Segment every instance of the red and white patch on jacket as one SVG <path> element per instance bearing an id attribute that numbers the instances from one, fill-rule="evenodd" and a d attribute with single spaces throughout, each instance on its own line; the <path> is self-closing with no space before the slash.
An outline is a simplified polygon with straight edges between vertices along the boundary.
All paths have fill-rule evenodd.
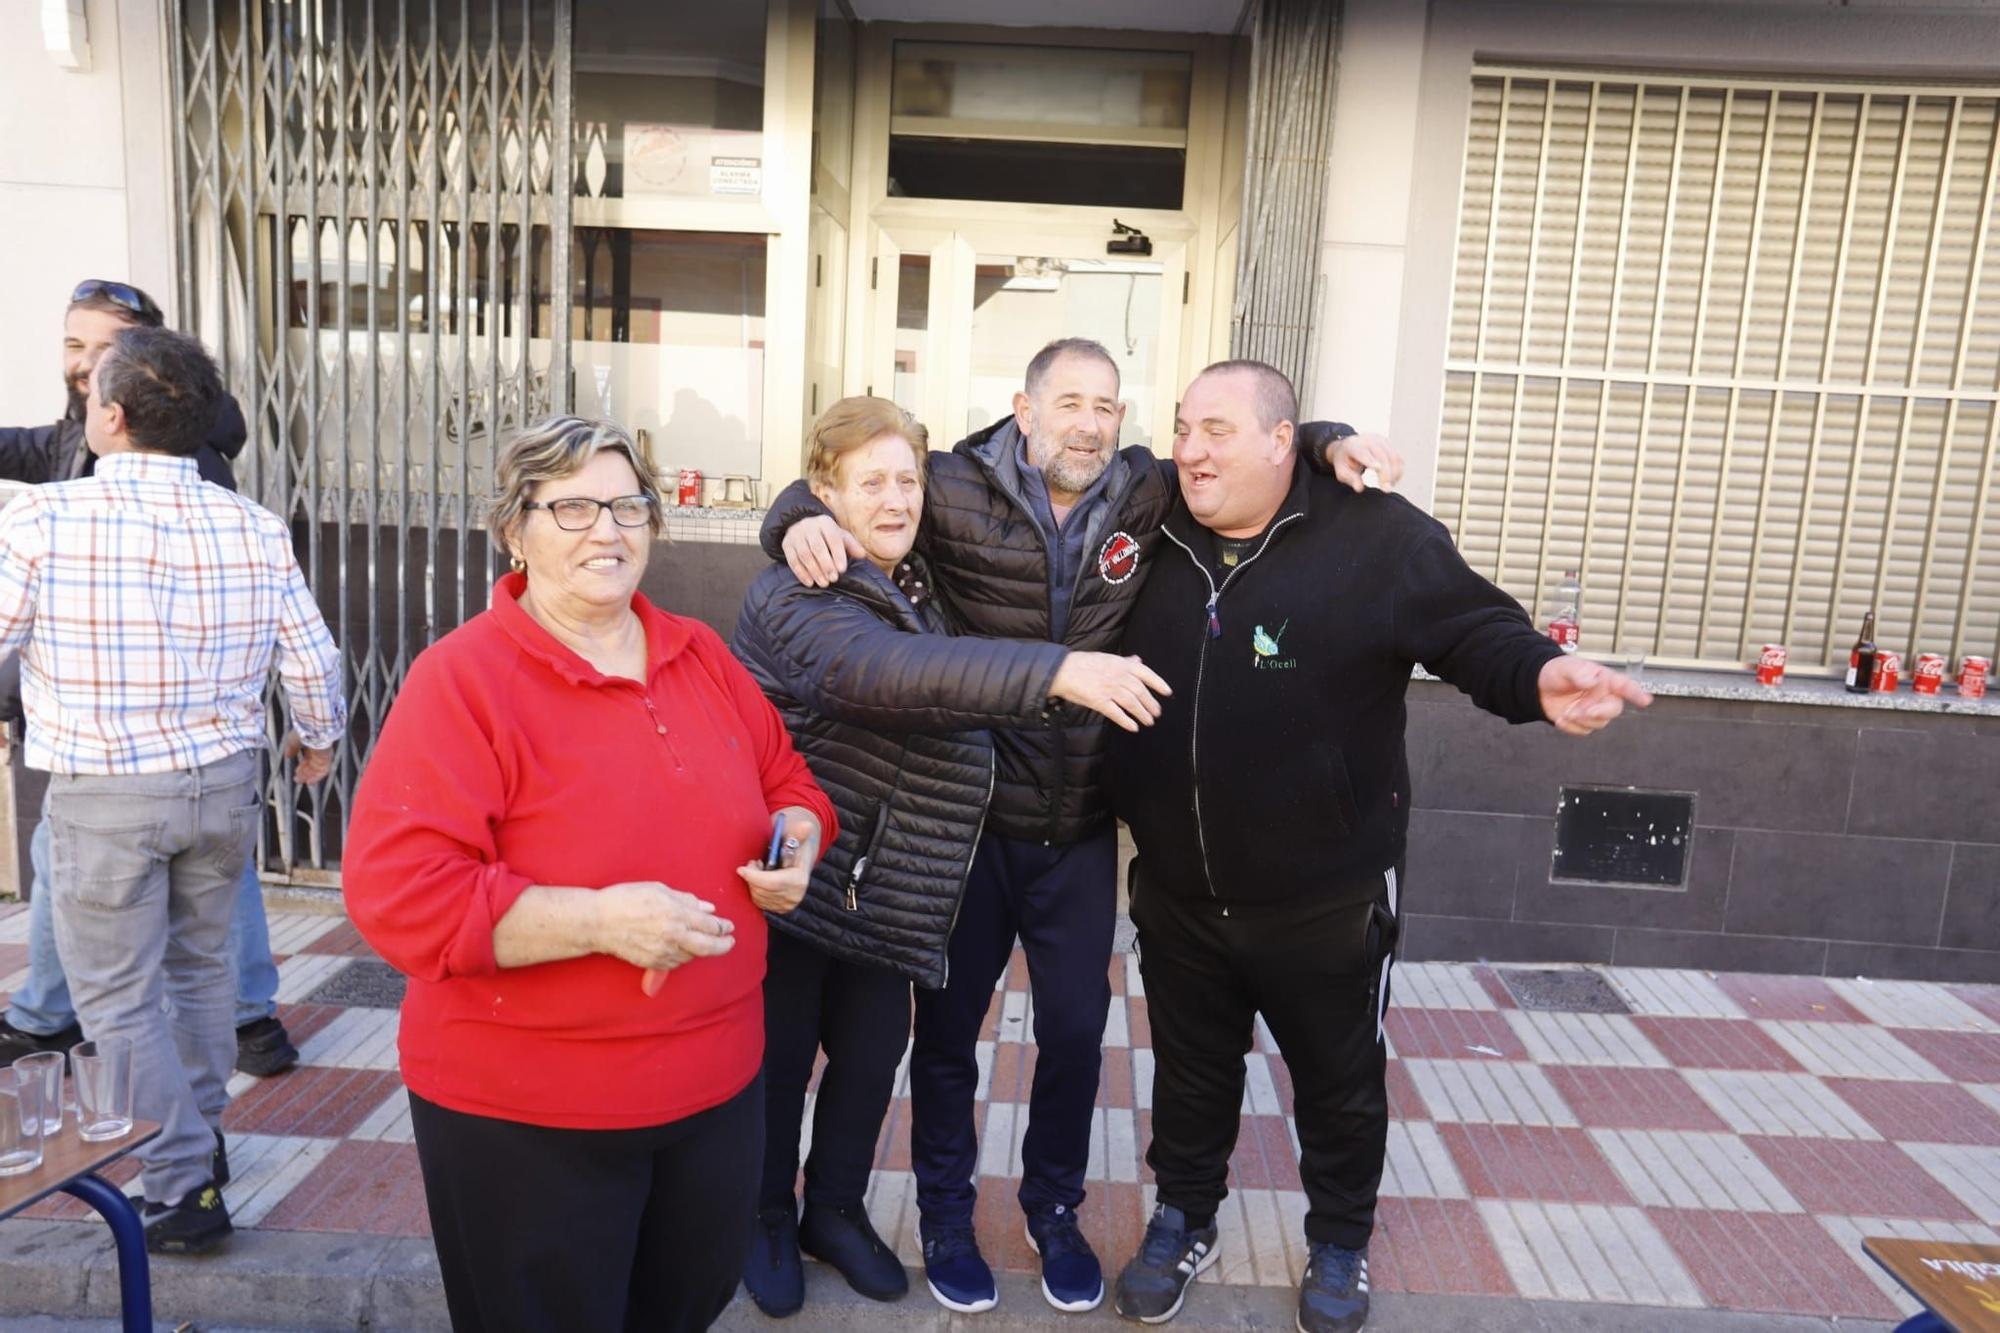
<path id="1" fill-rule="evenodd" d="M 1121 530 L 1113 533 L 1105 542 L 1098 555 L 1098 567 L 1101 578 L 1107 583 L 1120 584 L 1127 580 L 1135 573 L 1139 562 L 1140 544 L 1129 534 Z"/>

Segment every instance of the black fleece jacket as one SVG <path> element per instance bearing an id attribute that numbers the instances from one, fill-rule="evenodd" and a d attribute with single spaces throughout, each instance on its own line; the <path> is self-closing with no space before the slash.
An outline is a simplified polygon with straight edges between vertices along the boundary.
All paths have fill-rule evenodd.
<path id="1" fill-rule="evenodd" d="M 1538 672 L 1559 650 L 1509 596 L 1467 567 L 1443 526 L 1398 496 L 1372 491 L 1361 494 L 1297 466 L 1287 500 L 1260 541 L 1226 577 L 1215 570 L 1213 539 L 1178 499 L 1165 523 L 1167 540 L 1126 627 L 1124 646 L 1163 676 L 1174 690 L 1153 728 L 1111 736 L 1106 778 L 1115 812 L 1130 824 L 1141 863 L 1141 891 L 1241 904 L 1366 897 L 1404 854 L 1410 793 L 1405 746 L 1405 693 L 1416 662 L 1458 687 L 1483 708 L 1515 722 L 1539 720 Z"/>

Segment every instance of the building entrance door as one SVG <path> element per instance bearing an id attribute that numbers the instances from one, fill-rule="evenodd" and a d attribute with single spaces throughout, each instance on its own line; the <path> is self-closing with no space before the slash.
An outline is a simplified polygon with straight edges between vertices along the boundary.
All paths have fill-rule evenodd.
<path id="1" fill-rule="evenodd" d="M 1120 368 L 1126 412 L 1121 443 L 1168 447 L 1176 396 L 1184 372 L 1180 360 L 1185 244 L 1178 241 L 1159 242 L 1148 256 L 1106 254 L 1104 232 L 995 224 L 950 228 L 889 227 L 878 234 L 867 386 L 913 411 L 930 431 L 933 446 L 945 448 L 1009 413 L 1029 360 L 1044 344 L 1062 337 L 1086 337 L 1103 344 Z"/>

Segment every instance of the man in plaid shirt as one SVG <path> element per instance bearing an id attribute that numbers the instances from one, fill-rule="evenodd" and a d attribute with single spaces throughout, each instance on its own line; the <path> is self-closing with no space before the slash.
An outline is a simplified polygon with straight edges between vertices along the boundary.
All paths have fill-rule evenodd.
<path id="1" fill-rule="evenodd" d="M 162 1122 L 162 1135 L 141 1151 L 149 1248 L 161 1253 L 208 1250 L 232 1230 L 213 1168 L 235 1050 L 228 931 L 234 895 L 262 813 L 259 752 L 264 740 L 263 688 L 275 661 L 303 751 L 296 770 L 300 782 L 324 778 L 346 721 L 339 654 L 296 564 L 287 525 L 252 502 L 202 481 L 193 460 L 224 393 L 215 365 L 193 338 L 139 326 L 124 331 L 93 371 L 84 429 L 99 463 L 92 476 L 31 491 L 0 513 L 0 652 L 21 650 L 29 765 L 49 771 L 56 939 L 86 1036 L 131 1040 L 135 1115 Z"/>

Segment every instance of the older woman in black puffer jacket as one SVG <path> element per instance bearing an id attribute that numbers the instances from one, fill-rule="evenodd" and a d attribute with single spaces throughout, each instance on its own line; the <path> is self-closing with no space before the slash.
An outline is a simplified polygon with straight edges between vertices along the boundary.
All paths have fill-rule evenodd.
<path id="1" fill-rule="evenodd" d="M 886 1301 L 906 1294 L 906 1272 L 870 1225 L 862 1201 L 909 1028 L 912 982 L 936 989 L 944 980 L 947 942 L 993 786 L 993 752 L 986 728 L 1035 728 L 1075 721 L 1072 705 L 1096 710 L 1122 725 L 1155 715 L 1155 677 L 1135 658 L 1068 650 L 1051 642 L 954 638 L 925 565 L 910 549 L 922 516 L 927 433 L 908 413 L 885 399 L 854 396 L 832 405 L 811 428 L 806 480 L 844 529 L 853 561 L 832 588 L 805 587 L 780 563 L 752 582 L 736 630 L 734 650 L 780 711 L 800 752 L 838 809 L 840 834 L 814 871 L 806 897 L 792 913 L 773 917 L 766 982 L 766 1146 L 759 1211 L 745 1283 L 766 1315 L 788 1316 L 804 1303 L 800 1249 L 834 1265 L 858 1292 Z M 794 1194 L 804 1097 L 817 1050 L 829 1058 L 818 1091 L 802 1215 Z"/>

